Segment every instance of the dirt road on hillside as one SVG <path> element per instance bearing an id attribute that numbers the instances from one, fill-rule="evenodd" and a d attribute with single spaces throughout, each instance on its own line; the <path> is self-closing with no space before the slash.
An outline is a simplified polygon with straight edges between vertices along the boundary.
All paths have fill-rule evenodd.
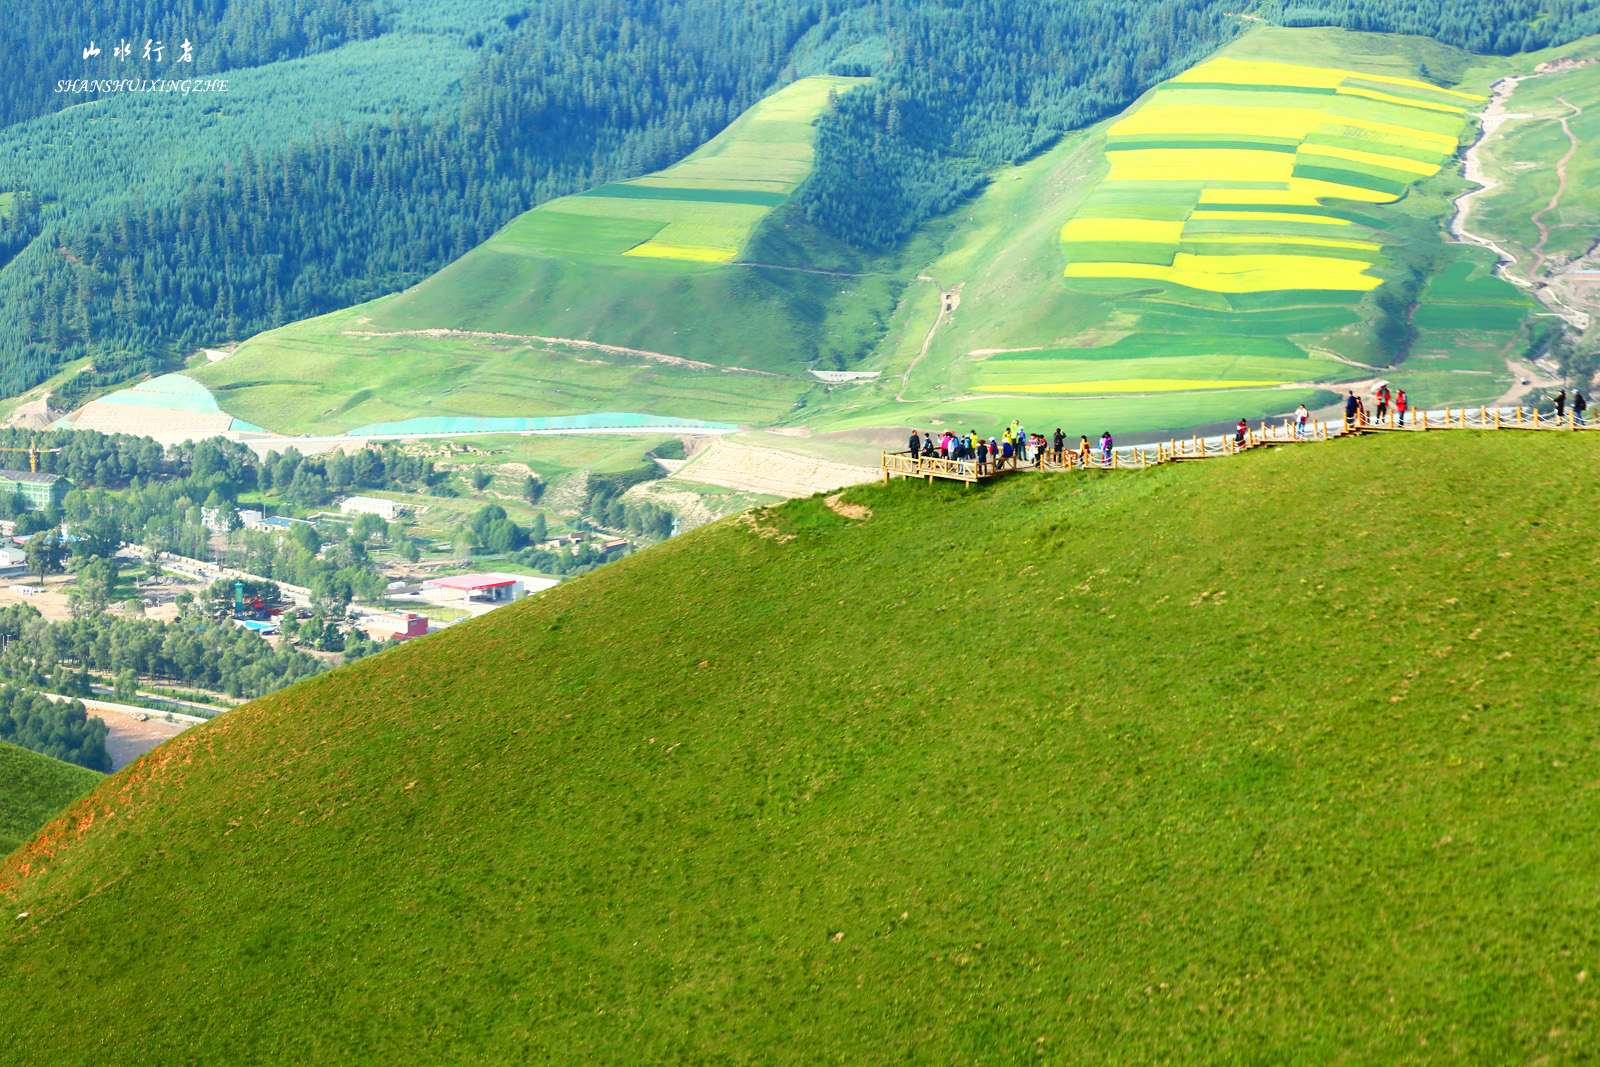
<path id="1" fill-rule="evenodd" d="M 401 337 L 408 336 L 435 338 L 478 338 L 492 340 L 503 340 L 564 346 L 614 355 L 626 356 L 693 369 L 738 373 L 787 379 L 793 376 L 747 368 L 707 363 L 657 352 L 604 344 L 587 340 L 544 336 L 434 328 L 422 329 L 385 331 L 353 329 L 344 331 L 344 335 L 368 338 Z"/>
<path id="2" fill-rule="evenodd" d="M 1556 171 L 1559 185 L 1546 206 L 1533 214 L 1530 219 L 1538 230 L 1539 238 L 1532 251 L 1535 258 L 1529 270 L 1530 279 L 1542 270 L 1547 258 L 1544 250 L 1550 235 L 1550 228 L 1543 223 L 1543 216 L 1558 206 L 1567 188 L 1567 166 L 1580 147 L 1580 143 L 1571 128 L 1569 119 L 1582 115 L 1582 109 L 1572 104 L 1563 97 L 1557 96 L 1558 100 L 1572 111 L 1570 115 L 1561 116 L 1557 119 L 1569 141 L 1569 149 L 1557 164 Z"/>
<path id="3" fill-rule="evenodd" d="M 911 362 L 902 376 L 902 384 L 895 397 L 896 401 L 904 403 L 915 403 L 905 399 L 904 394 L 909 386 L 910 377 L 916 366 L 927 354 L 939 328 L 960 305 L 960 295 L 964 282 L 947 291 L 938 289 L 938 283 L 936 279 L 926 275 L 919 275 L 918 280 L 931 282 L 939 293 L 939 310 L 936 318 L 926 334 L 919 353 Z"/>
<path id="4" fill-rule="evenodd" d="M 1593 61 L 1578 62 L 1564 61 L 1542 65 L 1531 74 L 1505 77 L 1491 86 L 1491 99 L 1481 116 L 1481 136 L 1464 152 L 1464 177 L 1477 186 L 1455 198 L 1449 231 L 1458 241 L 1483 247 L 1493 252 L 1500 261 L 1494 270 L 1497 275 L 1528 291 L 1570 325 L 1580 331 L 1587 329 L 1590 314 L 1568 304 L 1560 292 L 1537 276 L 1545 264 L 1544 248 L 1549 232 L 1542 222 L 1543 215 L 1557 206 L 1566 189 L 1566 167 L 1580 146 L 1568 123 L 1583 111 L 1561 97 L 1556 97 L 1573 112 L 1565 116 L 1543 116 L 1533 113 L 1520 113 L 1509 111 L 1509 100 L 1523 81 L 1564 72 Z M 1559 121 L 1568 136 L 1571 146 L 1557 166 L 1558 188 L 1548 204 L 1530 218 L 1541 236 L 1534 250 L 1535 261 L 1524 271 L 1514 271 L 1519 259 L 1487 235 L 1469 229 L 1474 202 L 1499 187 L 1502 183 L 1489 177 L 1483 165 L 1483 149 L 1491 137 L 1509 122 L 1547 117 Z"/>

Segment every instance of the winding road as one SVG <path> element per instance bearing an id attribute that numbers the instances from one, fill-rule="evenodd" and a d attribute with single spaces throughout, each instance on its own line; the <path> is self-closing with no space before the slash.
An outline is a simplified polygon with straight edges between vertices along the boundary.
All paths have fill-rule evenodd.
<path id="1" fill-rule="evenodd" d="M 1546 213 L 1558 206 L 1567 186 L 1567 167 L 1581 143 L 1570 128 L 1570 120 L 1582 114 L 1582 109 L 1561 97 L 1557 97 L 1571 112 L 1563 116 L 1547 116 L 1509 111 L 1508 103 L 1522 81 L 1568 71 L 1572 66 L 1555 66 L 1524 75 L 1509 76 L 1492 84 L 1490 101 L 1482 113 L 1480 136 L 1464 153 L 1464 177 L 1477 186 L 1455 198 L 1449 231 L 1458 241 L 1489 249 L 1499 258 L 1494 273 L 1528 291 L 1564 321 L 1581 332 L 1588 328 L 1590 314 L 1568 304 L 1560 292 L 1538 277 L 1547 259 L 1544 250 L 1550 231 L 1541 220 Z M 1490 137 L 1509 121 L 1547 117 L 1559 121 L 1569 140 L 1570 148 L 1557 165 L 1558 188 L 1544 208 L 1529 217 L 1541 236 L 1532 251 L 1535 260 L 1523 271 L 1513 271 L 1519 258 L 1485 234 L 1473 232 L 1469 227 L 1474 201 L 1499 187 L 1501 182 L 1488 176 L 1483 163 L 1483 149 Z"/>

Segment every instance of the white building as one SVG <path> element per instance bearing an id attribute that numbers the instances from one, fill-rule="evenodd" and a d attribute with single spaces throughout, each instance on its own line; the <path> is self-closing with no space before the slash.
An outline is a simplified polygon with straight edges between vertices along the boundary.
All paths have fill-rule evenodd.
<path id="1" fill-rule="evenodd" d="M 341 513 L 348 515 L 372 514 L 392 522 L 398 517 L 400 507 L 395 501 L 363 496 L 352 496 L 345 499 L 340 505 Z"/>

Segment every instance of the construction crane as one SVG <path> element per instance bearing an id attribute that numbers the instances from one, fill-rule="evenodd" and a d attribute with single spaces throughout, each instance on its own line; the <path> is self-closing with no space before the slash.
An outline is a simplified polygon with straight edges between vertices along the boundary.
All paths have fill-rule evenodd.
<path id="1" fill-rule="evenodd" d="M 30 471 L 37 473 L 39 469 L 39 456 L 44 453 L 58 453 L 63 450 L 59 448 L 42 449 L 38 448 L 36 440 L 33 440 L 28 448 L 10 447 L 0 447 L 0 452 L 23 452 L 29 455 Z"/>

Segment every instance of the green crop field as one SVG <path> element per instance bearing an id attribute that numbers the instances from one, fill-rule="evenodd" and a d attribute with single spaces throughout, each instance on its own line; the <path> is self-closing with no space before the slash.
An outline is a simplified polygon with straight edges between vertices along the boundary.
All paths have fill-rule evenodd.
<path id="1" fill-rule="evenodd" d="M 1600 441 L 1588 435 L 1438 433 L 1262 451 L 1233 460 L 1105 476 L 1023 475 L 977 489 L 904 482 L 846 493 L 872 515 L 850 521 L 811 498 L 696 531 L 515 606 L 257 701 L 174 739 L 114 777 L 0 869 L 9 1047 L 52 1065 L 359 1061 L 404 1064 L 727 1062 L 973 1063 L 1588 1063 L 1600 1034 L 1591 991 L 1600 965 L 1600 881 L 1588 793 L 1597 777 L 1591 525 L 1571 494 L 1600 477 Z"/>
<path id="2" fill-rule="evenodd" d="M 104 775 L 0 741 L 0 857 L 10 853 L 64 809 L 69 803 L 88 791 L 104 779 Z"/>

